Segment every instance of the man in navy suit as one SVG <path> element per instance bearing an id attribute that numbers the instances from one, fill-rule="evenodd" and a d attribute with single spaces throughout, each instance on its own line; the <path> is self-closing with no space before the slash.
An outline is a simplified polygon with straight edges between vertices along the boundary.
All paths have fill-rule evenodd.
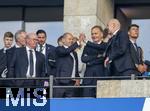
<path id="1" fill-rule="evenodd" d="M 26 78 L 43 77 L 45 76 L 44 65 L 45 65 L 44 60 L 44 55 L 34 50 L 36 46 L 37 42 L 37 38 L 36 34 L 32 33 L 29 33 L 26 38 L 26 47 L 24 47 L 16 49 L 11 61 L 9 71 L 9 77 L 20 78 Z M 44 84 L 33 80 L 17 80 L 14 82 L 16 86 L 31 86 Z"/>
<path id="2" fill-rule="evenodd" d="M 45 31 L 43 30 L 39 30 L 35 33 L 37 34 L 38 42 L 36 49 L 38 51 L 45 55 L 45 73 L 47 76 L 52 75 L 54 75 L 56 71 L 56 62 L 55 58 L 56 60 L 55 56 L 56 58 L 55 53 L 55 47 L 51 45 L 46 43 L 47 35 Z"/>
<path id="3" fill-rule="evenodd" d="M 77 43 L 72 44 L 73 42 L 73 35 L 70 33 L 65 33 L 63 36 L 62 40 L 63 46 L 58 46 L 56 49 L 57 58 L 56 67 L 57 68 L 56 73 L 56 77 L 79 77 L 78 70 L 78 60 L 77 55 L 75 51 L 75 49 L 79 47 L 79 43 L 75 42 Z M 54 93 L 54 97 L 74 97 L 75 95 L 75 89 L 71 88 L 64 88 L 66 89 L 59 88 L 61 89 L 56 89 Z M 79 85 L 80 83 L 80 81 L 76 79 L 59 79 L 61 80 L 56 80 L 56 85 L 66 86 L 75 85 Z"/>
<path id="4" fill-rule="evenodd" d="M 6 78 L 8 73 L 7 62 L 7 53 L 6 55 L 7 50 L 11 48 L 13 43 L 13 34 L 10 32 L 5 32 L 4 35 L 3 39 L 4 43 L 4 48 L 0 49 L 0 78 L 5 78 L 2 80 L 0 80 L 0 87 L 4 87 L 8 86 L 8 82 L 4 79 Z M 5 97 L 5 91 L 6 93 L 5 87 L 4 89 L 0 89 L 0 97 L 3 97 L 1 98 Z"/>
<path id="5" fill-rule="evenodd" d="M 0 61 L 1 59 L 0 64 L 0 78 L 6 78 L 7 76 L 8 71 L 7 62 L 7 50 L 8 50 L 12 47 L 13 39 L 13 34 L 10 32 L 6 32 L 4 35 L 4 39 L 3 37 L 4 43 L 4 49 L 3 47 L 0 51 Z M 6 80 L 4 81 L 0 81 L 0 86 L 7 86 L 8 85 Z"/>
<path id="6" fill-rule="evenodd" d="M 105 67 L 109 67 L 110 73 L 109 75 L 114 76 L 119 76 L 126 75 L 125 72 L 129 69 L 130 65 L 130 61 L 129 62 L 128 57 L 130 60 L 129 52 L 129 41 L 128 34 L 120 30 L 121 25 L 119 21 L 116 19 L 112 19 L 108 22 L 107 27 L 109 32 L 112 36 L 108 42 L 108 47 L 106 49 L 106 59 L 104 63 Z"/>
<path id="7" fill-rule="evenodd" d="M 146 71 L 146 65 L 144 64 L 143 57 L 143 52 L 141 48 L 142 47 L 137 46 L 136 42 L 139 36 L 139 26 L 137 24 L 133 24 L 129 26 L 128 30 L 129 40 L 130 40 L 129 44 L 130 52 L 132 61 L 131 65 L 132 63 L 132 70 L 131 68 L 129 73 L 135 74 L 136 75 L 140 75 Z"/>
<path id="8" fill-rule="evenodd" d="M 133 63 L 133 61 L 131 55 L 130 45 L 131 43 L 129 39 L 128 34 L 120 30 L 121 24 L 120 26 L 120 22 L 116 19 L 111 19 L 108 23 L 108 27 L 109 33 L 111 33 L 113 35 L 108 42 L 108 46 L 106 50 L 106 59 L 104 63 L 105 67 L 108 67 L 109 65 L 110 75 L 113 76 L 131 76 L 131 74 L 139 75 L 134 69 L 135 67 Z M 129 30 L 130 32 L 130 29 Z"/>
<path id="9" fill-rule="evenodd" d="M 0 61 L 1 59 L 0 64 L 0 71 L 1 77 L 3 77 L 2 74 L 5 69 L 7 65 L 6 59 L 6 55 L 3 50 L 2 48 L 0 51 Z"/>
<path id="10" fill-rule="evenodd" d="M 26 45 L 26 32 L 22 30 L 18 30 L 15 34 L 14 38 L 15 36 L 15 45 L 6 51 L 7 59 L 7 65 L 8 69 L 9 69 L 11 58 L 12 60 L 12 55 L 13 55 L 16 49 L 16 48 L 25 47 Z"/>
<path id="11" fill-rule="evenodd" d="M 102 30 L 101 26 L 94 26 L 93 28 L 92 26 L 91 33 L 91 37 L 93 42 L 87 42 L 86 46 L 84 48 L 82 56 L 82 62 L 86 63 L 86 68 L 85 75 L 83 76 L 88 77 L 101 77 L 105 76 L 104 71 L 104 67 L 103 62 L 104 64 L 104 58 L 103 54 L 105 50 L 106 46 L 106 45 L 107 44 L 102 41 L 103 37 L 103 28 Z M 83 96 L 88 97 L 96 97 L 96 88 L 84 88 L 83 91 Z M 96 85 L 98 79 L 84 79 L 83 82 L 84 85 Z"/>

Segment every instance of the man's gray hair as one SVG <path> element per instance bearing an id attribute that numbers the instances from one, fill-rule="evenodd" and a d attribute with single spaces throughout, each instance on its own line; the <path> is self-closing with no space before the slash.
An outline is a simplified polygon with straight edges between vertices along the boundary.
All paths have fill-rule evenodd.
<path id="1" fill-rule="evenodd" d="M 23 30 L 18 30 L 15 34 L 15 39 L 16 43 L 17 41 L 20 36 L 18 36 L 22 33 L 27 33 Z"/>

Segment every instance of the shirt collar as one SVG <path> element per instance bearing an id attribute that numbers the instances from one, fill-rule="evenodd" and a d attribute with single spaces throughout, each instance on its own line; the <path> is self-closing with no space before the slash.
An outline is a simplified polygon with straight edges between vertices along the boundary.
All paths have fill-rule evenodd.
<path id="1" fill-rule="evenodd" d="M 101 41 L 100 41 L 96 44 L 101 44 L 103 42 Z"/>
<path id="2" fill-rule="evenodd" d="M 68 48 L 68 46 L 64 45 L 65 48 Z"/>
<path id="3" fill-rule="evenodd" d="M 16 48 L 20 48 L 20 46 L 16 44 L 15 45 Z"/>
<path id="4" fill-rule="evenodd" d="M 116 34 L 119 30 L 120 29 L 116 30 L 113 34 L 113 36 L 116 35 Z"/>
<path id="5" fill-rule="evenodd" d="M 26 45 L 26 49 L 27 51 L 32 50 L 34 53 L 34 49 L 32 49 L 27 46 Z"/>
<path id="6" fill-rule="evenodd" d="M 130 40 L 132 44 L 137 43 L 131 39 Z"/>
<path id="7" fill-rule="evenodd" d="M 41 46 L 44 47 L 46 46 L 46 43 L 45 43 Z M 38 47 L 40 47 L 40 44 L 38 44 Z"/>
<path id="8" fill-rule="evenodd" d="M 7 48 L 5 47 L 2 49 L 7 50 L 11 48 L 13 47 Z"/>

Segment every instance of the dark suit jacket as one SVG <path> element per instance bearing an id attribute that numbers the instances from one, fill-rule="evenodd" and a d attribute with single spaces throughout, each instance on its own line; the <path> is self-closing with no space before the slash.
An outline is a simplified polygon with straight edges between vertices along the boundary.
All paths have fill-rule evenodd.
<path id="1" fill-rule="evenodd" d="M 135 65 L 138 64 L 136 65 L 141 64 L 143 64 L 142 55 L 142 49 L 139 47 L 137 47 L 137 51 L 131 42 L 129 42 L 130 50 L 132 60 Z"/>
<path id="2" fill-rule="evenodd" d="M 3 49 L 1 49 L 0 52 L 0 78 L 3 71 L 7 66 L 7 61 L 6 52 L 5 54 Z"/>
<path id="3" fill-rule="evenodd" d="M 24 48 L 18 48 L 14 51 L 16 52 L 14 53 L 11 61 L 9 70 L 8 77 L 21 78 L 26 78 L 26 75 L 28 67 L 28 59 L 26 49 L 26 47 L 22 47 Z M 44 68 L 45 64 L 44 62 L 45 58 L 44 60 L 44 55 L 36 51 L 35 50 L 36 58 L 36 77 L 44 77 L 45 75 L 45 70 L 44 72 L 45 66 Z M 23 82 L 18 81 L 18 84 L 15 85 L 21 84 L 19 85 L 24 85 L 26 86 L 27 84 L 24 84 L 29 82 L 21 81 Z M 28 84 L 30 85 L 31 85 L 33 84 Z"/>
<path id="4" fill-rule="evenodd" d="M 45 58 L 45 73 L 49 75 L 46 76 L 52 75 L 55 75 L 56 71 L 56 55 L 55 51 L 56 47 L 52 46 L 53 45 L 46 44 L 46 51 L 45 55 L 46 53 Z"/>
<path id="5" fill-rule="evenodd" d="M 103 64 L 104 60 L 104 58 L 103 54 L 105 50 L 107 45 L 105 44 L 107 43 L 102 42 L 101 44 L 97 44 L 89 42 L 87 42 L 86 46 L 84 48 L 81 60 L 82 60 L 82 62 L 86 63 L 87 66 L 92 66 L 100 64 Z"/>
<path id="6" fill-rule="evenodd" d="M 12 54 L 13 56 L 12 50 L 15 48 L 13 47 L 9 49 L 4 52 L 4 49 L 1 49 L 0 52 L 0 78 L 2 73 L 3 73 L 4 69 L 6 73 L 5 72 L 7 78 L 8 76 L 8 71 L 11 59 L 12 59 Z M 9 84 L 11 80 L 2 80 L 4 81 L 0 81 L 0 85 L 4 86 L 8 86 L 11 84 Z M 7 73 L 6 71 L 7 69 Z"/>
<path id="7" fill-rule="evenodd" d="M 135 74 L 137 75 L 141 75 L 141 73 L 137 70 L 137 66 L 135 65 L 143 64 L 144 62 L 142 58 L 142 49 L 139 47 L 137 47 L 137 51 L 131 42 L 129 40 L 129 47 L 131 59 L 132 63 L 131 61 L 132 66 L 132 70 L 133 69 Z"/>
<path id="8" fill-rule="evenodd" d="M 6 51 L 7 59 L 7 66 L 9 70 L 10 64 L 11 59 L 12 61 L 12 57 L 16 49 L 16 47 L 14 45 L 13 47 L 9 49 Z"/>
<path id="9" fill-rule="evenodd" d="M 68 48 L 66 48 L 62 46 L 58 46 L 56 49 L 57 58 L 56 61 L 56 77 L 71 77 L 74 65 L 73 67 L 74 62 L 73 64 L 73 59 L 71 55 L 70 54 L 72 51 L 76 62 L 75 71 L 76 72 L 75 75 L 77 77 L 79 77 L 78 70 L 78 62 L 77 55 L 74 51 L 78 46 L 78 44 L 76 43 L 74 44 Z M 59 80 L 56 82 L 63 84 L 68 84 L 73 80 L 69 79 L 64 79 L 66 80 Z"/>
<path id="10" fill-rule="evenodd" d="M 100 44 L 98 44 L 88 41 L 86 45 L 87 46 L 98 49 L 98 50 L 102 50 L 102 54 L 106 49 L 108 44 L 104 42 L 103 42 Z"/>
<path id="11" fill-rule="evenodd" d="M 88 77 L 100 77 L 105 76 L 103 62 L 104 64 L 104 58 L 103 54 L 105 50 L 106 47 L 105 46 L 106 44 L 102 42 L 101 44 L 96 44 L 91 42 L 87 42 L 86 46 L 84 48 L 83 53 L 81 58 L 82 62 L 86 63 L 86 68 L 85 75 L 83 76 Z M 90 85 L 96 85 L 96 83 L 98 79 L 84 79 L 83 82 L 83 84 Z"/>
<path id="12" fill-rule="evenodd" d="M 125 32 L 119 30 L 116 34 L 117 35 L 115 35 L 110 39 L 108 43 L 108 47 L 106 49 L 106 56 L 109 57 L 110 60 L 112 60 L 112 63 L 115 68 L 112 68 L 115 70 L 120 73 L 125 71 L 131 68 L 131 58 L 129 52 L 129 39 L 127 33 L 123 33 Z"/>

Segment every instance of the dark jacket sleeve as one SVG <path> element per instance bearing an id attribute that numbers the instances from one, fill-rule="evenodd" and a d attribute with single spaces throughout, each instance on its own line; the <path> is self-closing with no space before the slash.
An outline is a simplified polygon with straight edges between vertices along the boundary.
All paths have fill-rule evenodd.
<path id="1" fill-rule="evenodd" d="M 56 48 L 56 52 L 57 56 L 65 56 L 69 54 L 74 51 L 77 47 L 78 47 L 80 46 L 76 43 L 75 43 L 68 48 L 62 47 L 64 46 L 59 46 Z"/>
<path id="2" fill-rule="evenodd" d="M 0 53 L 0 75 L 6 67 L 7 66 L 6 53 L 3 53 L 3 50 L 1 48 Z"/>
<path id="3" fill-rule="evenodd" d="M 97 58 L 97 55 L 89 55 L 87 51 L 88 51 L 87 46 L 85 46 L 82 54 L 81 59 L 83 63 L 87 63 Z"/>
<path id="4" fill-rule="evenodd" d="M 8 73 L 8 77 L 11 78 L 15 77 L 15 73 L 14 75 L 15 71 L 15 66 L 16 62 L 15 64 L 16 60 L 16 58 L 17 54 L 16 51 L 18 50 L 15 50 L 12 56 L 12 58 L 9 62 Z"/>
<path id="5" fill-rule="evenodd" d="M 76 67 L 76 72 L 75 77 L 80 77 L 79 74 L 78 65 L 79 65 L 77 53 L 75 51 L 73 52 L 75 59 L 76 65 L 75 69 Z"/>
<path id="6" fill-rule="evenodd" d="M 128 47 L 128 41 L 129 41 L 127 33 L 125 33 L 121 31 L 119 31 L 119 32 L 115 38 L 112 45 L 114 46 L 112 46 L 113 50 L 113 52 L 112 50 L 110 57 L 109 55 L 110 60 L 113 60 L 122 56 L 126 51 Z"/>
<path id="7" fill-rule="evenodd" d="M 139 64 L 143 64 L 144 63 L 143 58 L 143 51 L 141 47 L 138 47 L 139 57 Z"/>
<path id="8" fill-rule="evenodd" d="M 55 49 L 57 48 L 54 48 L 48 55 L 48 63 L 50 67 L 56 67 L 56 57 L 57 59 L 56 54 L 56 50 Z"/>
<path id="9" fill-rule="evenodd" d="M 88 41 L 86 45 L 90 47 L 95 48 L 101 50 L 105 50 L 107 46 L 107 43 L 96 44 L 92 42 Z"/>
<path id="10" fill-rule="evenodd" d="M 94 60 L 87 63 L 87 65 L 90 65 L 88 66 L 92 65 L 103 64 L 104 62 L 104 57 L 99 57 Z"/>
<path id="11" fill-rule="evenodd" d="M 104 59 L 103 55 L 99 54 L 100 55 L 89 55 L 88 48 L 86 45 L 83 51 L 83 53 L 81 59 L 83 63 L 87 63 L 85 64 L 89 66 L 91 65 L 94 65 L 103 63 Z"/>

